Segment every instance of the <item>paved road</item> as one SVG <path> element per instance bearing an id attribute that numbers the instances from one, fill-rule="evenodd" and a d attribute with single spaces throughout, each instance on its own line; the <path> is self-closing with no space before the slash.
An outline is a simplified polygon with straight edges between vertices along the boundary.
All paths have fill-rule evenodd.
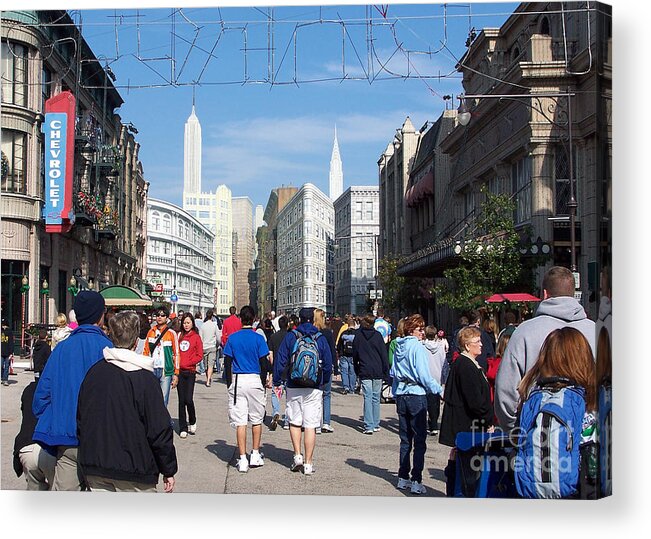
<path id="1" fill-rule="evenodd" d="M 176 433 L 174 441 L 179 462 L 175 492 L 246 494 L 308 494 L 331 495 L 406 496 L 414 496 L 396 489 L 399 448 L 398 425 L 394 404 L 383 404 L 381 408 L 381 431 L 368 436 L 361 433 L 362 396 L 358 395 L 344 395 L 340 393 L 340 382 L 334 382 L 332 400 L 332 425 L 335 433 L 318 435 L 314 460 L 316 472 L 311 477 L 289 471 L 293 453 L 288 432 L 279 427 L 276 431 L 263 430 L 261 451 L 265 454 L 265 467 L 250 470 L 245 474 L 240 474 L 234 466 L 237 456 L 234 430 L 227 423 L 227 394 L 225 384 L 216 378 L 211 387 L 206 387 L 202 377 L 198 379 L 195 391 L 198 429 L 196 435 L 181 440 Z M 2 489 L 25 490 L 24 478 L 17 478 L 12 467 L 13 440 L 20 427 L 20 396 L 24 387 L 33 379 L 33 373 L 16 368 L 16 374 L 10 377 L 10 385 L 1 387 L 2 419 L 2 469 L 0 478 Z M 445 489 L 443 470 L 446 464 L 448 449 L 440 445 L 435 438 L 429 437 L 425 463 L 423 482 L 427 489 L 427 496 L 444 496 Z M 178 418 L 176 391 L 171 391 L 169 409 L 173 419 Z M 267 410 L 271 411 L 269 396 Z"/>

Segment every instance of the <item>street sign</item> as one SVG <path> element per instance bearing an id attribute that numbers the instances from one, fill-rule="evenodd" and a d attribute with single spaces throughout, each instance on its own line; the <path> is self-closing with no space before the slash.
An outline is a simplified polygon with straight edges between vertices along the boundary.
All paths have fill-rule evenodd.
<path id="1" fill-rule="evenodd" d="M 161 283 L 157 283 L 159 284 L 155 284 L 154 289 L 153 287 L 154 292 L 159 293 L 159 294 L 163 292 L 164 288 L 163 284 Z"/>
<path id="2" fill-rule="evenodd" d="M 376 298 L 376 290 L 370 290 L 369 293 L 369 298 L 373 300 L 377 299 Z"/>
<path id="3" fill-rule="evenodd" d="M 383 297 L 383 291 L 380 289 L 379 288 L 376 292 L 376 299 L 382 299 Z"/>
<path id="4" fill-rule="evenodd" d="M 178 297 L 177 294 L 173 293 L 170 297 L 170 300 L 172 303 L 176 303 L 178 301 Z"/>

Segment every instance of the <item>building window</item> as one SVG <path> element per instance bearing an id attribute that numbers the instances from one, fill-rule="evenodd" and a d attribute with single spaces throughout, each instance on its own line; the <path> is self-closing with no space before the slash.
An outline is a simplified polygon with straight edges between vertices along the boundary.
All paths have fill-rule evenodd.
<path id="1" fill-rule="evenodd" d="M 529 221 L 531 218 L 531 169 L 529 157 L 525 157 L 512 165 L 512 183 L 516 204 L 514 219 L 516 225 Z"/>
<path id="2" fill-rule="evenodd" d="M 373 220 L 373 202 L 366 202 L 366 220 L 370 222 Z"/>
<path id="3" fill-rule="evenodd" d="M 366 261 L 367 265 L 366 270 L 366 276 L 370 278 L 374 276 L 374 263 L 373 259 L 367 259 Z"/>
<path id="4" fill-rule="evenodd" d="M 3 192 L 17 193 L 26 194 L 25 167 L 27 160 L 26 134 L 21 132 L 4 129 L 2 131 L 1 154 L 1 188 Z"/>
<path id="5" fill-rule="evenodd" d="M 362 276 L 362 259 L 356 259 L 356 277 L 361 278 Z"/>
<path id="6" fill-rule="evenodd" d="M 565 145 L 558 145 L 555 149 L 555 164 L 554 168 L 555 174 L 555 216 L 561 216 L 569 215 L 568 203 L 570 202 L 570 177 L 569 156 Z M 578 183 L 576 180 L 577 162 L 576 146 L 573 153 L 573 172 L 575 192 L 575 200 L 580 200 L 576 191 Z"/>
<path id="7" fill-rule="evenodd" d="M 44 112 L 46 100 L 50 98 L 52 94 L 53 84 L 52 73 L 47 67 L 43 67 L 41 74 L 41 108 L 40 110 Z"/>
<path id="8" fill-rule="evenodd" d="M 355 203 L 355 220 L 360 223 L 363 219 L 363 202 L 359 201 Z"/>
<path id="9" fill-rule="evenodd" d="M 163 232 L 167 233 L 167 234 L 171 233 L 171 219 L 169 215 L 164 215 L 163 218 Z M 158 228 L 159 224 L 155 227 Z"/>
<path id="10" fill-rule="evenodd" d="M 28 89 L 27 71 L 28 51 L 26 46 L 16 43 L 2 42 L 1 67 L 0 71 L 2 74 L 2 102 L 19 106 L 27 107 L 27 87 Z"/>
<path id="11" fill-rule="evenodd" d="M 152 226 L 154 230 L 159 230 L 160 226 L 160 215 L 158 212 L 154 211 L 153 213 L 152 211 Z"/>

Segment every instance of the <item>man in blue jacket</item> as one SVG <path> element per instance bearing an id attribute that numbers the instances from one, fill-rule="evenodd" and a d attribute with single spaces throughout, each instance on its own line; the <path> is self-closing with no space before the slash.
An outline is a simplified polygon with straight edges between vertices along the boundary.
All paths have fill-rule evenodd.
<path id="1" fill-rule="evenodd" d="M 105 306 L 104 298 L 96 291 L 84 290 L 75 297 L 74 308 L 79 326 L 63 341 L 54 349 L 40 378 L 34 397 L 32 408 L 37 421 L 33 437 L 34 441 L 57 447 L 57 460 L 53 484 L 50 490 L 82 490 L 83 481 L 78 471 L 77 460 L 77 450 L 79 443 L 77 436 L 77 409 L 79 390 L 87 372 L 93 365 L 103 358 L 103 348 L 114 346 L 100 327 L 103 323 Z"/>
<path id="2" fill-rule="evenodd" d="M 315 387 L 303 387 L 292 381 L 289 375 L 291 358 L 295 343 L 303 335 L 314 335 L 318 333 L 318 329 L 313 325 L 314 317 L 314 308 L 302 308 L 299 313 L 300 324 L 295 331 L 289 331 L 281 344 L 273 364 L 273 386 L 280 386 L 282 382 L 286 381 L 286 395 L 287 417 L 290 427 L 290 435 L 294 452 L 294 458 L 290 470 L 296 472 L 302 471 L 306 475 L 310 475 L 314 472 L 313 459 L 316 437 L 316 428 L 321 426 L 323 392 L 318 388 L 328 383 L 331 377 L 333 360 L 327 340 L 322 334 L 316 338 L 317 349 L 321 366 L 321 376 L 315 383 Z M 305 458 L 301 453 L 301 440 L 302 436 L 305 450 Z M 304 428 L 304 436 L 301 435 Z"/>

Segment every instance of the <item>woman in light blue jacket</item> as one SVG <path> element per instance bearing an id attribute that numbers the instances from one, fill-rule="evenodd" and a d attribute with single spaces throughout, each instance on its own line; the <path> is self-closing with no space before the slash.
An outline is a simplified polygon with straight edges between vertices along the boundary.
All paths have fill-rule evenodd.
<path id="1" fill-rule="evenodd" d="M 429 367 L 429 355 L 422 342 L 425 330 L 425 323 L 422 315 L 416 314 L 405 319 L 404 330 L 405 337 L 398 337 L 391 372 L 393 383 L 392 390 L 395 397 L 399 420 L 400 448 L 400 463 L 397 488 L 403 490 L 409 488 L 413 494 L 422 494 L 427 491 L 422 483 L 422 473 L 424 466 L 424 457 L 426 449 L 427 425 L 427 393 L 442 394 L 442 387 L 431 375 Z M 413 447 L 413 464 L 410 460 Z"/>

